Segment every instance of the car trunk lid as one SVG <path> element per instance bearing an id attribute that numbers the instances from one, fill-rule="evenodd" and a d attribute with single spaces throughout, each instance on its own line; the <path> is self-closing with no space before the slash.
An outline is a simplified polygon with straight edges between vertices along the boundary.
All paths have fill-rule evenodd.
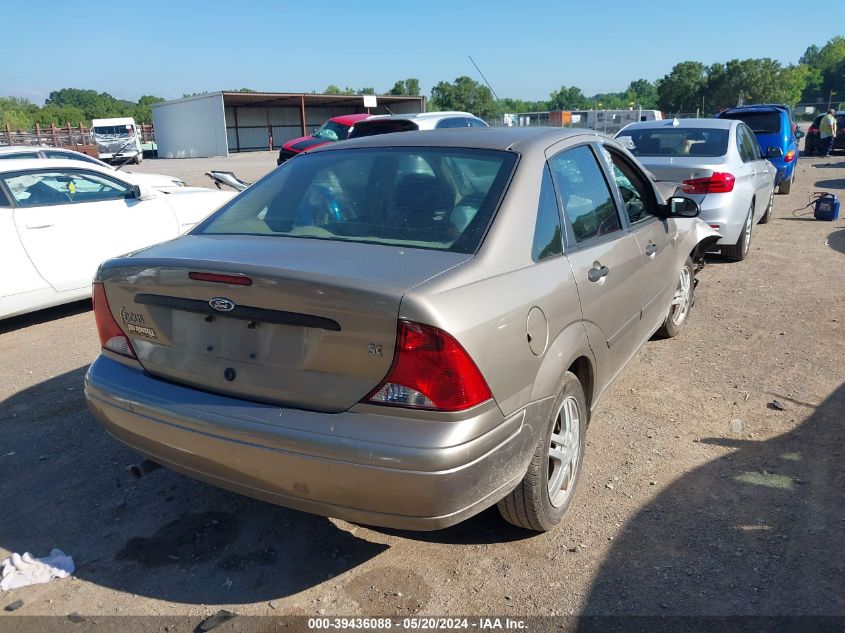
<path id="1" fill-rule="evenodd" d="M 105 263 L 100 272 L 112 312 L 128 335 L 143 367 L 150 375 L 217 393 L 304 409 L 337 412 L 350 408 L 375 388 L 388 372 L 393 358 L 400 300 L 407 290 L 469 259 L 469 255 L 410 248 L 280 237 L 192 235 Z M 219 276 L 223 283 L 207 280 Z"/>

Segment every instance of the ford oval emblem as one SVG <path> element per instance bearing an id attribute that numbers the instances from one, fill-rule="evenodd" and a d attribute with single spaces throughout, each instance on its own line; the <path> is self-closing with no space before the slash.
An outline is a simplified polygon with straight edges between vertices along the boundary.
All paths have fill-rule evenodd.
<path id="1" fill-rule="evenodd" d="M 237 306 L 234 302 L 226 298 L 222 297 L 215 297 L 211 299 L 210 298 L 209 303 L 210 307 L 216 311 L 221 312 L 230 312 Z"/>

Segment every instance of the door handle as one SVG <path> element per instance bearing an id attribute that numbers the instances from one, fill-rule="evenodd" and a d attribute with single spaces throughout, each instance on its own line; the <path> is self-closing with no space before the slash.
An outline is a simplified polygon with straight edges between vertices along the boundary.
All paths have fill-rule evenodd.
<path id="1" fill-rule="evenodd" d="M 597 282 L 609 274 L 609 268 L 606 266 L 598 266 L 594 265 L 594 267 L 590 269 L 588 273 L 588 277 L 589 281 L 593 282 Z"/>
<path id="2" fill-rule="evenodd" d="M 49 228 L 54 226 L 54 224 L 44 224 L 42 225 L 34 225 L 36 226 L 27 225 L 27 229 L 30 229 L 35 230 L 40 229 Z"/>
<path id="3" fill-rule="evenodd" d="M 657 245 L 652 242 L 649 242 L 645 250 L 646 255 L 652 258 L 653 258 L 657 251 Z"/>

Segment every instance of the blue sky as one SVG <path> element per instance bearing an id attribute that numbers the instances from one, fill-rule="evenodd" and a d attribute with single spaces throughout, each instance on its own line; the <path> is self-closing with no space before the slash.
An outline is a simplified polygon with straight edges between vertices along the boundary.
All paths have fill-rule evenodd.
<path id="1" fill-rule="evenodd" d="M 436 82 L 466 75 L 481 80 L 466 56 L 471 54 L 499 96 L 542 100 L 561 85 L 577 85 L 587 94 L 623 90 L 631 79 L 660 79 L 677 61 L 723 62 L 733 58 L 771 57 L 785 63 L 795 63 L 810 43 L 820 45 L 841 32 L 837 19 L 808 25 L 809 14 L 792 1 L 714 3 L 670 2 L 518 2 L 429 0 L 425 2 L 244 0 L 238 3 L 207 0 L 83 1 L 72 6 L 57 2 L 9 0 L 4 7 L 4 24 L 28 25 L 37 17 L 39 28 L 6 28 L 4 34 L 5 63 L 0 64 L 0 96 L 21 96 L 40 104 L 51 90 L 66 87 L 91 88 L 133 101 L 145 93 L 176 99 L 184 93 L 243 88 L 272 91 L 321 91 L 330 84 L 387 91 L 398 78 L 417 77 L 426 96 Z"/>

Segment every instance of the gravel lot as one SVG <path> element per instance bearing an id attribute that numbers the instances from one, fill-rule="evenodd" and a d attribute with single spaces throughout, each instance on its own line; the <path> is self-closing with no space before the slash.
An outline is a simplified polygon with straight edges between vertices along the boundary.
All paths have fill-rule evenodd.
<path id="1" fill-rule="evenodd" d="M 584 614 L 800 614 L 845 615 L 845 478 L 842 470 L 845 435 L 845 235 L 844 225 L 792 216 L 815 189 L 845 193 L 845 156 L 801 159 L 792 195 L 776 197 L 773 223 L 754 228 L 750 259 L 734 265 L 715 258 L 700 274 L 696 305 L 687 329 L 678 339 L 649 342 L 604 399 L 589 430 L 584 476 L 568 519 L 557 531 L 537 536 L 503 524 L 494 508 L 453 528 L 430 534 L 370 528 L 295 512 L 231 494 L 162 469 L 134 482 L 125 468 L 139 459 L 107 435 L 87 412 L 82 393 L 82 376 L 99 349 L 90 303 L 85 302 L 0 322 L 0 559 L 15 551 L 45 555 L 55 546 L 74 556 L 78 568 L 73 578 L 0 594 L 0 608 L 20 598 L 25 604 L 14 614 L 134 614 L 205 617 L 222 607 L 241 614 L 450 614 L 551 615 Z M 217 159 L 147 160 L 134 170 L 180 175 L 193 185 L 207 186 L 206 169 L 227 169 L 250 181 L 275 166 L 275 153 L 262 152 Z"/>

